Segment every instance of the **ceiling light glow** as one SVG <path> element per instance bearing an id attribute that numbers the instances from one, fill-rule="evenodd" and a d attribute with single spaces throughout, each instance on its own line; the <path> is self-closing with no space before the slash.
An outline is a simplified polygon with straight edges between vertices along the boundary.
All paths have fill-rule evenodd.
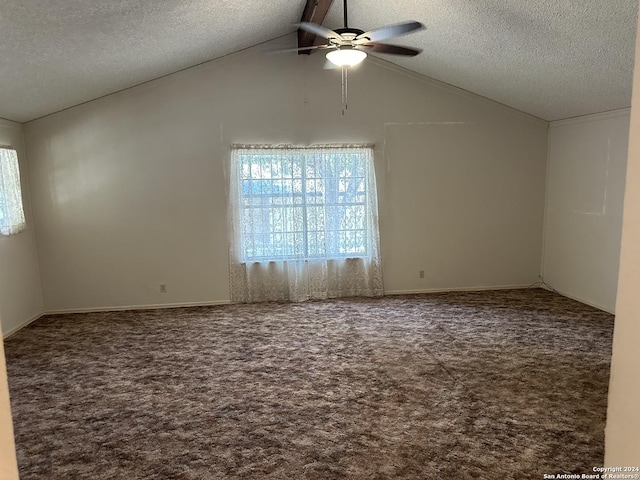
<path id="1" fill-rule="evenodd" d="M 326 58 L 337 66 L 344 67 L 352 67 L 362 62 L 368 55 L 362 50 L 357 50 L 353 48 L 342 48 L 340 49 L 332 50 L 326 54 Z"/>

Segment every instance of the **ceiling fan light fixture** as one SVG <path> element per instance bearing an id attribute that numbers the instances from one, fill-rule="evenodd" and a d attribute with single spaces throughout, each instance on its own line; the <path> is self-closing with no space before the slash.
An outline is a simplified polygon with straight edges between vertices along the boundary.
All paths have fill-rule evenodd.
<path id="1" fill-rule="evenodd" d="M 343 67 L 352 67 L 362 62 L 367 56 L 366 52 L 352 48 L 341 48 L 334 50 L 332 50 L 326 54 L 326 58 L 337 66 Z"/>

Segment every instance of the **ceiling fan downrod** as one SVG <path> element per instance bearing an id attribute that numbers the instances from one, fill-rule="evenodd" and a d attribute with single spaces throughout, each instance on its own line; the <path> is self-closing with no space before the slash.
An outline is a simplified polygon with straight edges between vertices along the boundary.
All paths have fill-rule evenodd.
<path id="1" fill-rule="evenodd" d="M 349 28 L 348 27 L 348 19 L 347 0 L 344 0 L 343 5 L 344 26 L 345 29 Z"/>

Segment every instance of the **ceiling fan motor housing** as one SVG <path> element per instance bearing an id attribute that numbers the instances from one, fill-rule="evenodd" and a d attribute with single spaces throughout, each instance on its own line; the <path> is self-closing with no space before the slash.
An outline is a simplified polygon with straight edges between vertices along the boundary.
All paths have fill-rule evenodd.
<path id="1" fill-rule="evenodd" d="M 350 28 L 341 28 L 334 31 L 341 37 L 337 38 L 329 38 L 328 43 L 333 46 L 340 48 L 348 47 L 355 48 L 356 46 L 353 42 L 359 34 L 365 33 L 362 30 Z"/>
<path id="2" fill-rule="evenodd" d="M 344 34 L 353 34 L 354 38 L 359 35 L 363 34 L 364 32 L 363 30 L 351 28 L 341 28 L 339 29 L 335 29 L 334 31 L 342 36 L 344 36 Z"/>

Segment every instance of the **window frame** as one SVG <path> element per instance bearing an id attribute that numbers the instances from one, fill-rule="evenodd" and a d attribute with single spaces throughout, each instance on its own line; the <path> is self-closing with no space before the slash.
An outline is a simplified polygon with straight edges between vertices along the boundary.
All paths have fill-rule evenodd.
<path id="1" fill-rule="evenodd" d="M 235 250 L 238 255 L 238 260 L 244 263 L 265 263 L 276 261 L 304 260 L 308 261 L 334 259 L 341 260 L 352 258 L 371 258 L 372 252 L 370 202 L 371 188 L 376 188 L 375 183 L 370 185 L 370 169 L 374 169 L 373 158 L 373 145 L 350 145 L 327 145 L 307 147 L 300 147 L 273 145 L 232 145 L 232 168 L 236 169 L 232 174 L 236 181 L 232 216 L 237 222 L 235 239 L 236 243 Z M 264 254 L 249 254 L 245 234 L 242 230 L 243 221 L 246 210 L 252 208 L 242 202 L 252 195 L 243 195 L 244 189 L 242 170 L 245 163 L 242 157 L 254 155 L 258 157 L 262 156 L 277 155 L 282 166 L 282 156 L 287 156 L 288 151 L 292 161 L 301 157 L 300 170 L 302 172 L 300 177 L 301 189 L 299 193 L 289 192 L 282 209 L 300 207 L 302 211 L 302 229 L 298 232 L 302 240 L 302 252 L 285 252 L 287 243 L 279 253 L 272 253 L 277 249 L 277 245 L 273 240 L 273 236 L 295 233 L 269 230 L 261 234 L 271 238 L 268 244 L 272 250 Z M 340 228 L 330 230 L 325 229 L 310 230 L 309 211 L 317 205 L 326 215 L 327 208 L 353 208 L 362 207 L 362 228 Z M 360 174 L 347 176 L 309 176 L 307 167 L 310 162 L 309 157 L 326 154 L 337 153 L 343 153 L 361 155 L 350 166 L 357 171 L 356 161 L 362 162 Z M 358 202 L 340 201 L 336 198 L 332 201 L 326 197 L 330 195 L 325 192 L 317 193 L 324 200 L 318 204 L 309 202 L 310 196 L 314 194 L 314 190 L 308 188 L 308 183 L 321 181 L 323 187 L 328 178 L 337 181 L 344 179 L 355 179 L 361 183 L 354 197 L 363 195 L 362 200 Z M 351 245 L 359 244 L 364 251 L 327 251 L 327 242 L 325 237 L 324 243 L 318 241 L 318 235 L 330 231 L 334 236 L 352 234 L 354 241 Z M 268 217 L 278 205 L 256 206 L 256 210 L 265 212 Z M 273 182 L 282 179 L 256 178 L 250 185 L 266 180 Z M 301 197 L 301 204 L 295 204 L 290 200 L 295 196 Z M 314 243 L 310 238 L 310 232 L 317 235 Z M 276 197 L 279 193 L 267 193 L 266 197 Z M 340 193 L 338 189 L 334 195 L 347 195 L 347 191 Z M 313 251 L 313 244 L 317 250 L 324 244 L 324 250 Z M 248 165 L 259 168 L 259 162 Z M 357 241 L 358 236 L 364 237 L 362 241 Z M 377 201 L 374 213 L 377 217 Z M 334 239 L 334 246 L 340 242 Z M 333 161 L 339 162 L 337 158 Z"/>

